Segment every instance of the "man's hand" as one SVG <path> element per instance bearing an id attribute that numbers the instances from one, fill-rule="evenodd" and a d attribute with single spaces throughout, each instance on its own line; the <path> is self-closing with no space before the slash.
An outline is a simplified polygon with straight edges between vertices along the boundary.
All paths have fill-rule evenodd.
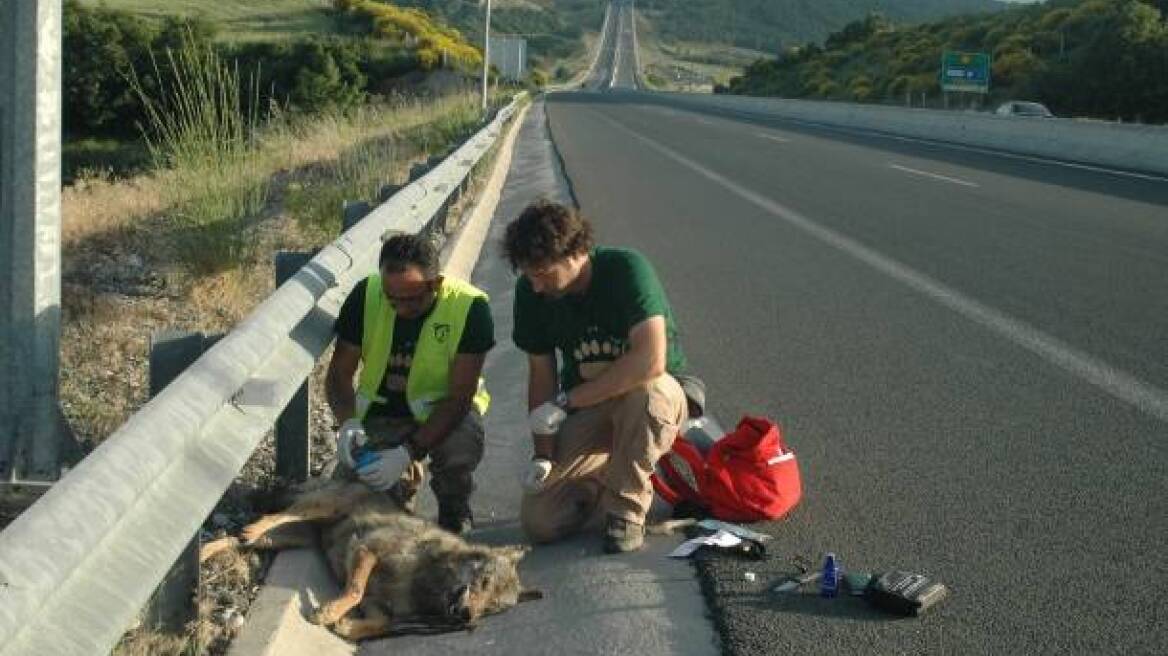
<path id="1" fill-rule="evenodd" d="M 531 432 L 535 435 L 545 436 L 556 434 L 567 415 L 565 411 L 554 403 L 548 402 L 537 407 L 529 416 L 529 425 Z"/>
<path id="2" fill-rule="evenodd" d="M 537 457 L 532 460 L 523 476 L 521 480 L 521 484 L 525 492 L 529 494 L 533 494 L 538 493 L 549 476 L 553 468 L 552 462 L 546 458 L 541 458 Z"/>
<path id="3" fill-rule="evenodd" d="M 356 467 L 353 458 L 354 449 L 365 444 L 368 439 L 362 423 L 359 419 L 352 418 L 345 421 L 338 431 L 336 439 L 336 446 L 338 458 L 352 470 Z"/>
<path id="4" fill-rule="evenodd" d="M 529 426 L 532 433 L 538 436 L 544 436 L 555 435 L 566 418 L 567 395 L 561 391 L 554 401 L 545 402 L 532 410 L 529 416 Z"/>
<path id="5" fill-rule="evenodd" d="M 387 490 L 399 480 L 411 461 L 409 454 L 405 447 L 396 447 L 375 452 L 370 459 L 355 470 L 363 483 L 373 489 L 381 491 Z"/>

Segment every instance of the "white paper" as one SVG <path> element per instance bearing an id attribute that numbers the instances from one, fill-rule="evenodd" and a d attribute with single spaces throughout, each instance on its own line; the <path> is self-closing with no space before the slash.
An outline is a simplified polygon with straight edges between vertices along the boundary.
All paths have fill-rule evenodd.
<path id="1" fill-rule="evenodd" d="M 699 547 L 706 545 L 725 547 L 732 547 L 741 543 L 742 539 L 726 531 L 720 530 L 715 533 L 710 535 L 693 538 L 679 545 L 669 556 L 675 558 L 683 558 L 688 557 L 694 553 Z"/>

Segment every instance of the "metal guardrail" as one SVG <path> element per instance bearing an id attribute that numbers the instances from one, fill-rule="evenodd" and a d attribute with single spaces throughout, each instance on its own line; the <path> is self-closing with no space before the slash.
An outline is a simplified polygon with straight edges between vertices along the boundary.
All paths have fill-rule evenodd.
<path id="1" fill-rule="evenodd" d="M 0 655 L 108 653 L 134 619 L 167 572 L 331 342 L 333 322 L 348 291 L 375 268 L 382 239 L 387 230 L 416 232 L 426 227 L 493 144 L 518 104 L 516 100 L 432 171 L 398 192 L 324 249 L 261 304 L 249 316 L 129 420 L 0 534 Z"/>

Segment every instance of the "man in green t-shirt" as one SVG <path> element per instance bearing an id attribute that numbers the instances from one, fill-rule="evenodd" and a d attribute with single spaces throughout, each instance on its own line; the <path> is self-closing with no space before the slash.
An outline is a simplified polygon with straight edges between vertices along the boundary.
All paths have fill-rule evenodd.
<path id="1" fill-rule="evenodd" d="M 670 449 L 688 409 L 684 392 L 673 375 L 686 367 L 671 307 L 651 264 L 637 251 L 593 246 L 592 226 L 573 209 L 542 200 L 526 208 L 506 229 L 503 249 L 512 266 L 521 273 L 515 287 L 513 340 L 529 357 L 528 407 L 535 454 L 523 481 L 525 492 L 521 507 L 521 523 L 529 537 L 536 542 L 551 542 L 604 518 L 604 551 L 611 553 L 634 551 L 643 545 L 644 523 L 653 495 L 650 476 L 658 459 Z"/>
<path id="2" fill-rule="evenodd" d="M 335 325 L 337 341 L 326 379 L 328 402 L 340 427 L 337 436 L 337 477 L 360 480 L 377 489 L 387 490 L 410 510 L 424 474 L 421 463 L 428 455 L 432 472 L 431 485 L 439 505 L 439 525 L 460 534 L 473 525 L 469 499 L 474 487 L 472 473 L 483 458 L 484 436 L 482 417 L 490 401 L 480 377 L 486 353 L 494 346 L 494 327 L 486 295 L 469 284 L 440 276 L 438 252 L 428 240 L 414 235 L 398 235 L 386 241 L 379 257 L 379 273 L 356 285 L 343 305 Z M 360 365 L 361 373 L 356 391 L 352 383 Z"/>

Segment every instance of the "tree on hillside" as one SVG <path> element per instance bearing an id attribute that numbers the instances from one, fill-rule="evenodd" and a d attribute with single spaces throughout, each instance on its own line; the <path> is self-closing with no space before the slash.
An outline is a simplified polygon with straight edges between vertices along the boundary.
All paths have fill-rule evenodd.
<path id="1" fill-rule="evenodd" d="M 365 98 L 366 76 L 360 71 L 360 58 L 355 47 L 345 47 L 335 40 L 327 40 L 316 38 L 305 44 L 303 54 L 298 58 L 301 63 L 296 73 L 289 98 L 296 109 L 312 113 L 333 109 L 344 111 L 361 103 Z"/>
<path id="2" fill-rule="evenodd" d="M 993 57 L 991 102 L 1009 97 L 1030 97 L 1047 103 L 1058 113 L 1163 122 L 1168 120 L 1168 22 L 1162 9 L 1168 0 L 1050 0 L 993 15 L 964 17 L 890 31 L 873 19 L 851 23 L 827 38 L 824 48 L 792 48 L 773 61 L 756 63 L 729 84 L 730 92 L 801 97 L 898 102 L 906 94 L 939 93 L 938 63 L 944 50 L 988 51 Z"/>

